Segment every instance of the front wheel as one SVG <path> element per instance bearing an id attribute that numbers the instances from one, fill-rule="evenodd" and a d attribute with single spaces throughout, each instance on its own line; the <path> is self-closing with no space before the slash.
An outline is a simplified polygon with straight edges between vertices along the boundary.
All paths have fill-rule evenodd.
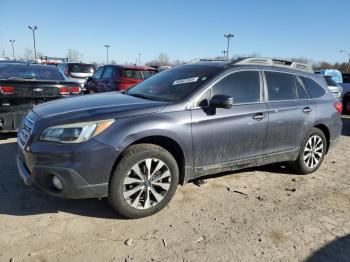
<path id="1" fill-rule="evenodd" d="M 139 218 L 149 216 L 159 211 L 166 206 L 172 198 L 177 188 L 179 177 L 179 172 L 176 160 L 168 151 L 161 147 L 151 144 L 136 144 L 127 148 L 117 166 L 110 180 L 109 187 L 109 200 L 113 208 L 121 215 L 128 218 Z"/>
<path id="2" fill-rule="evenodd" d="M 323 161 L 326 152 L 327 146 L 327 142 L 323 132 L 319 129 L 313 127 L 304 139 L 300 149 L 298 159 L 292 163 L 292 167 L 297 173 L 302 174 L 308 174 L 316 171 L 320 166 Z"/>

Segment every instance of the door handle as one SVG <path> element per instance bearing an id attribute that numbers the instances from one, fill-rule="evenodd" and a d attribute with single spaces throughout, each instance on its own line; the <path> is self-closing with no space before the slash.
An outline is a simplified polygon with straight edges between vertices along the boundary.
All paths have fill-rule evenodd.
<path id="1" fill-rule="evenodd" d="M 265 119 L 267 115 L 263 113 L 256 113 L 253 117 L 254 120 L 260 121 L 264 119 L 264 117 Z"/>
<path id="2" fill-rule="evenodd" d="M 303 108 L 302 112 L 303 110 L 303 113 L 308 114 L 312 112 L 312 109 L 310 107 L 307 107 Z"/>

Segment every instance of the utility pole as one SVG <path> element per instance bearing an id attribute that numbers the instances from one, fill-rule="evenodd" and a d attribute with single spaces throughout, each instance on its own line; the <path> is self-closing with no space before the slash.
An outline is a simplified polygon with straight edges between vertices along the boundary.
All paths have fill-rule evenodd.
<path id="1" fill-rule="evenodd" d="M 9 40 L 12 46 L 12 55 L 14 61 L 15 59 L 14 46 L 14 44 L 15 40 Z"/>
<path id="2" fill-rule="evenodd" d="M 36 62 L 36 47 L 35 34 L 35 30 L 39 29 L 38 28 L 37 26 L 28 26 L 29 29 L 32 30 L 33 37 L 34 49 L 34 59 Z"/>
<path id="3" fill-rule="evenodd" d="M 229 59 L 229 48 L 230 38 L 233 38 L 234 36 L 234 35 L 230 33 L 226 33 L 225 35 L 224 33 L 224 37 L 228 38 L 227 39 L 227 46 L 226 57 L 228 61 Z"/>
<path id="4" fill-rule="evenodd" d="M 350 63 L 350 52 L 349 52 L 345 50 L 340 50 L 340 53 L 343 53 L 347 55 L 348 56 L 348 60 L 347 69 L 346 68 L 347 73 L 349 73 Z"/>
<path id="5" fill-rule="evenodd" d="M 106 53 L 107 57 L 106 61 L 107 63 L 106 64 L 110 63 L 109 62 L 109 57 L 108 50 L 110 46 L 110 45 L 105 44 L 104 46 L 106 49 Z"/>

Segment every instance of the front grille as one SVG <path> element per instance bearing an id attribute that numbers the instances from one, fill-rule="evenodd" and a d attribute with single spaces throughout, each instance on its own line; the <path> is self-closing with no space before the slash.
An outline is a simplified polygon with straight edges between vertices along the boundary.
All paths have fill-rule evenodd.
<path id="1" fill-rule="evenodd" d="M 18 134 L 18 139 L 21 145 L 22 143 L 23 147 L 27 142 L 29 138 L 32 133 L 33 128 L 34 126 L 34 122 L 27 116 L 24 120 L 21 128 Z"/>

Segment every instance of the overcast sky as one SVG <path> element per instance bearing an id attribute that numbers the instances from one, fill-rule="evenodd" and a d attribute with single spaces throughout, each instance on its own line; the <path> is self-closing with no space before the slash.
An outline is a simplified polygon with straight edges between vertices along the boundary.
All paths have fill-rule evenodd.
<path id="1" fill-rule="evenodd" d="M 350 0 L 326 1 L 304 1 L 300 0 L 286 1 L 255 1 L 251 0 L 237 1 L 171 0 L 123 1 L 53 0 L 49 1 L 23 0 L 0 0 L 0 52 L 3 47 L 7 55 L 11 55 L 10 39 L 15 39 L 15 53 L 22 56 L 25 48 L 33 48 L 31 31 L 26 26 L 37 25 L 37 50 L 48 56 L 66 57 L 67 49 L 75 49 L 82 53 L 85 61 L 103 62 L 105 58 L 105 43 L 110 44 L 110 60 L 115 59 L 118 63 L 135 62 L 138 53 L 142 53 L 141 63 L 154 58 L 161 52 L 167 53 L 171 59 L 188 60 L 201 57 L 213 57 L 221 54 L 222 50 L 226 49 L 226 39 L 222 36 L 226 32 L 232 33 L 236 36 L 232 39 L 230 55 L 247 55 L 255 53 L 268 57 L 304 57 L 319 61 L 342 62 L 346 60 L 346 55 L 339 53 L 340 48 L 350 50 L 350 35 L 348 30 L 350 18 Z"/>

